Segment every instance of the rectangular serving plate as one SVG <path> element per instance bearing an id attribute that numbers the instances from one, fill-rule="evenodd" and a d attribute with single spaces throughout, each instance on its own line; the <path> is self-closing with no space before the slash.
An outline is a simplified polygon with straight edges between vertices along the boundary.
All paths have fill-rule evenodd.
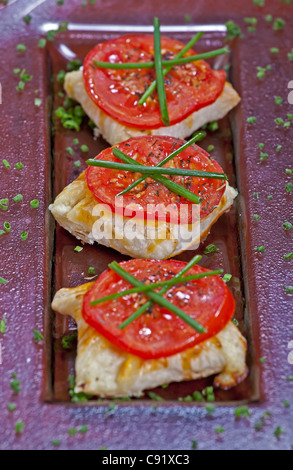
<path id="1" fill-rule="evenodd" d="M 68 30 L 52 42 L 47 44 L 47 51 L 49 61 L 48 80 L 53 77 L 51 93 L 53 97 L 52 118 L 54 129 L 52 136 L 52 175 L 53 199 L 86 168 L 85 160 L 95 156 L 109 145 L 101 138 L 93 138 L 93 132 L 86 119 L 79 132 L 64 130 L 54 115 L 54 111 L 65 100 L 58 95 L 63 89 L 56 79 L 58 72 L 65 69 L 69 60 L 78 59 L 82 62 L 87 53 L 98 43 L 125 33 L 144 32 L 151 32 L 152 28 L 147 26 L 137 27 L 133 26 L 68 24 Z M 203 254 L 205 247 L 210 244 L 216 245 L 220 250 L 204 256 L 199 264 L 209 269 L 221 268 L 232 276 L 229 286 L 236 300 L 235 318 L 238 322 L 240 329 L 248 341 L 247 363 L 249 370 L 248 376 L 242 383 L 230 390 L 215 390 L 216 404 L 237 405 L 259 400 L 259 389 L 258 368 L 254 358 L 248 306 L 244 294 L 242 256 L 243 246 L 241 242 L 240 228 L 241 209 L 237 199 L 231 210 L 220 218 L 212 228 L 211 233 L 196 251 L 188 251 L 174 258 L 186 261 L 190 260 L 195 254 Z M 72 287 L 88 282 L 88 266 L 95 266 L 96 275 L 102 273 L 113 259 L 119 262 L 128 258 L 113 250 L 97 244 L 93 246 L 85 245 L 82 253 L 78 254 L 73 250 L 80 242 L 57 225 L 54 234 L 52 225 L 49 230 L 49 239 L 54 239 L 54 262 L 52 266 L 52 283 L 49 291 L 55 292 L 62 287 Z M 51 297 L 49 298 L 47 313 L 50 319 L 48 324 L 53 325 L 52 334 L 47 336 L 47 369 L 45 389 L 47 401 L 60 402 L 67 402 L 71 399 L 68 394 L 68 376 L 74 374 L 75 348 L 67 352 L 62 346 L 62 338 L 74 333 L 75 325 L 72 320 L 50 310 Z M 230 184 L 235 187 L 240 177 L 237 171 L 233 148 L 233 122 L 235 118 L 235 111 L 231 111 L 230 116 L 219 121 L 219 129 L 215 132 L 207 131 L 208 135 L 200 144 L 205 150 L 210 144 L 214 146 L 212 154 L 220 164 L 228 176 Z M 197 44 L 196 50 L 200 53 L 216 48 L 222 47 L 226 29 L 224 25 L 207 25 L 203 26 L 173 25 L 162 28 L 163 33 L 186 43 L 195 32 L 204 30 L 205 34 Z M 213 378 L 169 384 L 166 388 L 159 387 L 152 391 L 163 398 L 161 405 L 179 404 L 190 406 L 201 405 L 200 403 L 184 401 L 184 397 L 212 385 Z M 223 56 L 210 61 L 213 68 L 222 68 L 229 62 L 236 66 L 231 50 L 231 57 Z M 143 397 L 125 401 L 127 405 L 153 404 L 146 392 Z M 93 406 L 109 405 L 110 400 L 92 399 L 87 404 Z M 47 23 L 40 28 L 44 32 L 57 28 L 55 24 Z M 80 150 L 80 144 L 88 145 L 89 151 L 84 155 Z M 66 147 L 74 147 L 74 157 L 67 152 Z M 81 161 L 81 167 L 77 169 L 74 165 L 75 160 Z M 72 145 L 75 138 L 79 138 L 79 145 Z M 233 70 L 229 69 L 228 80 L 233 76 Z M 123 405 L 123 401 L 118 402 Z"/>

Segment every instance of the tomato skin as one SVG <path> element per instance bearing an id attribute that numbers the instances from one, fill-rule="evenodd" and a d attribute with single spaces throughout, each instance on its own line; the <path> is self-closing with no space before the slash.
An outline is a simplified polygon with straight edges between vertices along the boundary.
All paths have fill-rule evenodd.
<path id="1" fill-rule="evenodd" d="M 113 211 L 130 218 L 129 208 L 133 206 L 137 213 L 135 217 L 139 218 L 172 221 L 176 223 L 192 223 L 197 221 L 200 214 L 201 219 L 205 218 L 218 206 L 226 188 L 222 180 L 203 178 L 194 178 L 174 176 L 172 180 L 202 198 L 199 212 L 193 212 L 193 203 L 169 190 L 162 184 L 148 178 L 123 196 L 123 206 L 119 208 L 119 198 L 115 196 L 141 176 L 141 174 L 107 169 L 89 166 L 86 172 L 86 179 L 88 187 L 98 202 L 109 205 Z M 175 150 L 184 144 L 185 140 L 167 136 L 143 136 L 130 139 L 115 146 L 120 150 L 141 163 L 150 166 L 154 166 Z M 210 158 L 208 153 L 199 147 L 193 144 L 171 160 L 164 166 L 224 173 L 222 169 L 216 161 Z M 113 154 L 113 147 L 101 152 L 96 158 L 109 161 L 120 162 Z M 151 206 L 160 204 L 168 209 L 167 218 L 163 208 L 157 214 Z M 183 216 L 179 221 L 179 214 Z"/>
<path id="2" fill-rule="evenodd" d="M 121 330 L 117 327 L 149 299 L 143 294 L 129 295 L 115 300 L 105 302 L 93 307 L 89 304 L 93 301 L 113 293 L 133 287 L 111 270 L 106 270 L 84 297 L 82 313 L 84 320 L 99 333 L 120 349 L 145 359 L 156 359 L 173 355 L 192 347 L 214 336 L 222 330 L 231 319 L 235 310 L 235 301 L 227 286 L 219 276 L 211 276 L 182 285 L 174 286 L 163 296 L 169 301 L 179 307 L 205 327 L 207 331 L 203 335 L 197 332 L 183 321 L 166 309 L 154 303 L 150 312 L 146 312 L 126 327 Z M 124 269 L 143 282 L 148 281 L 155 282 L 170 279 L 184 267 L 187 263 L 171 260 L 142 260 L 137 259 L 119 263 Z M 209 271 L 201 267 L 195 266 L 188 271 L 188 275 Z"/>
<path id="3" fill-rule="evenodd" d="M 84 83 L 87 93 L 94 103 L 107 114 L 125 126 L 140 129 L 156 129 L 164 126 L 161 115 L 157 92 L 153 92 L 144 105 L 138 105 L 138 101 L 148 87 L 155 79 L 155 68 L 150 69 L 120 70 L 93 68 L 92 60 L 117 63 L 130 62 L 154 62 L 154 44 L 152 35 L 134 34 L 119 37 L 115 39 L 101 43 L 91 50 L 85 59 L 83 71 Z M 165 78 L 165 86 L 170 125 L 180 122 L 196 111 L 215 102 L 222 92 L 226 79 L 225 70 L 213 71 L 205 61 L 201 60 L 191 63 L 173 67 Z M 161 39 L 163 59 L 168 60 L 173 58 L 184 47 L 183 43 L 163 36 Z M 184 56 L 196 55 L 194 51 L 190 50 Z"/>

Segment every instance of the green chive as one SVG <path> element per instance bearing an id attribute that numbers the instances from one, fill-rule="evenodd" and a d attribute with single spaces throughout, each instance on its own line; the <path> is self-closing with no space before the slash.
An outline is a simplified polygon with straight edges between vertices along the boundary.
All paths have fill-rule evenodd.
<path id="1" fill-rule="evenodd" d="M 214 252 L 219 251 L 219 247 L 218 249 L 214 244 L 211 244 L 207 246 L 204 251 L 204 254 L 208 254 Z"/>
<path id="2" fill-rule="evenodd" d="M 5 334 L 6 332 L 6 324 L 7 322 L 5 317 L 4 315 L 0 322 L 0 332 L 1 334 Z"/>
<path id="3" fill-rule="evenodd" d="M 281 118 L 279 117 L 275 119 L 275 123 L 278 125 L 280 125 L 284 124 L 284 120 Z"/>
<path id="4" fill-rule="evenodd" d="M 152 300 L 159 305 L 167 309 L 183 320 L 186 323 L 193 328 L 199 333 L 205 333 L 206 329 L 182 310 L 171 303 L 159 294 L 154 292 L 147 292 L 146 295 Z M 137 279 L 126 271 L 116 262 L 112 262 L 108 267 L 114 271 L 124 279 L 136 287 L 142 287 L 145 285 Z"/>
<path id="5" fill-rule="evenodd" d="M 271 22 L 273 20 L 273 16 L 271 14 L 267 14 L 269 15 L 266 15 L 265 19 L 267 22 Z"/>
<path id="6" fill-rule="evenodd" d="M 8 410 L 11 412 L 15 411 L 16 407 L 16 404 L 14 403 L 8 403 L 7 406 Z"/>
<path id="7" fill-rule="evenodd" d="M 96 159 L 90 159 L 86 161 L 88 165 L 105 168 L 114 169 L 136 173 L 139 172 L 145 174 L 149 176 L 156 175 L 176 175 L 183 176 L 200 177 L 223 180 L 227 179 L 226 175 L 222 173 L 216 173 L 194 170 L 185 169 L 179 168 L 163 168 L 147 166 L 143 166 L 138 169 L 136 165 L 125 164 L 125 163 L 114 162 Z"/>
<path id="8" fill-rule="evenodd" d="M 180 185 L 161 175 L 153 176 L 153 179 L 161 183 L 171 191 L 197 204 L 201 203 L 201 199 L 196 195 L 190 191 Z M 114 148 L 113 153 L 116 157 L 123 161 L 127 163 L 134 164 L 140 167 L 144 166 L 139 163 L 133 159 L 116 148 Z M 120 196 L 121 194 L 120 192 L 116 197 Z"/>
<path id="9" fill-rule="evenodd" d="M 78 160 L 74 162 L 74 166 L 77 168 L 80 168 L 81 166 L 81 162 Z"/>
<path id="10" fill-rule="evenodd" d="M 289 253 L 288 253 L 284 255 L 284 259 L 287 260 L 291 260 L 293 257 L 293 252 Z"/>
<path id="11" fill-rule="evenodd" d="M 11 224 L 8 222 L 4 222 L 4 228 L 6 232 L 10 232 L 11 228 Z"/>
<path id="12" fill-rule="evenodd" d="M 23 241 L 27 240 L 28 236 L 28 232 L 24 231 L 23 233 L 22 231 L 20 237 L 22 241 Z"/>
<path id="13" fill-rule="evenodd" d="M 217 121 L 213 121 L 208 124 L 208 128 L 209 130 L 214 132 L 214 131 L 218 130 L 219 126 Z"/>
<path id="14" fill-rule="evenodd" d="M 34 209 L 39 207 L 39 201 L 36 199 L 35 199 L 31 201 L 30 204 L 31 208 L 35 208 Z"/>
<path id="15" fill-rule="evenodd" d="M 283 100 L 282 97 L 278 96 L 276 97 L 275 98 L 275 104 L 279 105 L 282 104 Z"/>
<path id="16" fill-rule="evenodd" d="M 292 193 L 293 189 L 293 186 L 291 182 L 290 182 L 286 184 L 285 188 L 288 193 Z"/>
<path id="17" fill-rule="evenodd" d="M 44 341 L 44 335 L 43 337 L 42 333 L 35 329 L 33 329 L 33 338 L 35 342 L 40 342 Z"/>
<path id="18" fill-rule="evenodd" d="M 184 283 L 200 279 L 211 276 L 217 275 L 222 273 L 222 270 L 216 270 L 207 272 L 175 279 L 175 278 L 168 280 L 170 281 L 165 281 L 154 283 L 115 293 L 105 297 L 96 300 L 91 302 L 90 303 L 91 307 L 107 301 L 114 300 L 118 298 L 122 297 L 136 293 L 140 293 L 154 290 L 155 288 L 162 287 L 171 287 L 175 285 L 180 283 Z"/>
<path id="19" fill-rule="evenodd" d="M 8 280 L 4 279 L 5 278 L 0 277 L 0 284 L 4 284 L 8 283 Z"/>
<path id="20" fill-rule="evenodd" d="M 150 300 L 147 302 L 135 312 L 124 322 L 119 326 L 119 328 L 123 328 L 133 321 L 146 311 L 146 310 L 152 306 L 153 302 Z M 174 276 L 174 280 L 175 278 L 177 279 L 184 276 L 194 265 L 200 261 L 202 257 L 199 255 L 195 255 L 182 270 Z M 164 288 L 160 290 L 158 294 L 162 295 L 168 291 L 168 287 L 164 287 Z"/>
<path id="21" fill-rule="evenodd" d="M 12 167 L 11 166 L 7 160 L 5 159 L 3 160 L 2 161 L 3 165 L 8 169 Z"/>
<path id="22" fill-rule="evenodd" d="M 277 153 L 278 152 L 282 149 L 282 145 L 278 145 L 276 148 Z"/>
<path id="23" fill-rule="evenodd" d="M 8 198 L 3 198 L 5 199 L 0 199 L 0 208 L 1 210 L 5 210 L 5 212 L 8 208 L 9 202 Z"/>
<path id="24" fill-rule="evenodd" d="M 247 418 L 251 416 L 251 412 L 249 410 L 247 406 L 239 406 L 241 407 L 237 407 L 234 412 L 236 418 L 238 418 L 242 417 Z"/>
<path id="25" fill-rule="evenodd" d="M 236 24 L 235 24 L 233 20 L 229 20 L 231 21 L 226 22 L 225 27 L 226 25 L 227 32 L 225 40 L 227 41 L 236 37 L 243 37 L 240 27 Z"/>
<path id="26" fill-rule="evenodd" d="M 258 246 L 260 247 L 255 247 L 255 251 L 258 252 L 264 253 L 265 251 L 265 246 Z"/>
<path id="27" fill-rule="evenodd" d="M 42 100 L 39 98 L 35 98 L 34 103 L 36 107 L 40 107 L 42 103 Z"/>
<path id="28" fill-rule="evenodd" d="M 31 15 L 27 15 L 23 17 L 23 21 L 27 24 L 29 24 L 30 23 L 32 18 Z"/>
<path id="29" fill-rule="evenodd" d="M 181 146 L 181 147 L 170 154 L 155 166 L 157 167 L 161 167 L 163 166 L 173 158 L 183 151 L 191 145 L 196 142 L 203 139 L 206 135 L 206 132 L 202 131 L 197 131 L 190 140 Z M 118 197 L 126 193 L 145 180 L 147 178 L 144 176 L 142 176 L 127 188 L 119 193 L 117 196 Z M 113 150 L 114 156 L 115 154 Z"/>
<path id="30" fill-rule="evenodd" d="M 83 247 L 79 246 L 76 246 L 74 249 L 74 251 L 79 253 L 80 252 L 83 250 Z"/>
<path id="31" fill-rule="evenodd" d="M 254 214 L 253 217 L 253 219 L 257 221 L 258 219 L 259 221 L 260 217 L 258 214 Z"/>
<path id="32" fill-rule="evenodd" d="M 19 44 L 16 46 L 16 50 L 19 51 L 26 51 L 26 49 L 27 49 L 25 45 L 21 44 Z"/>
<path id="33" fill-rule="evenodd" d="M 203 32 L 198 32 L 189 42 L 175 57 L 175 59 L 178 59 L 184 56 L 184 55 L 200 38 L 203 34 Z M 153 92 L 156 89 L 157 83 L 155 79 L 142 96 L 138 103 L 138 105 L 140 105 L 144 104 L 147 99 Z M 167 66 L 163 71 L 163 75 L 165 76 L 172 68 L 173 67 Z"/>
<path id="34" fill-rule="evenodd" d="M 95 275 L 95 268 L 93 267 L 89 267 L 88 270 L 88 274 L 91 275 Z"/>
<path id="35" fill-rule="evenodd" d="M 21 194 L 19 194 L 14 197 L 13 198 L 14 202 L 19 202 L 23 200 L 23 195 Z"/>
<path id="36" fill-rule="evenodd" d="M 74 151 L 71 147 L 66 147 L 66 151 L 71 155 L 73 156 L 75 152 Z"/>
<path id="37" fill-rule="evenodd" d="M 40 38 L 38 45 L 39 48 L 43 48 L 45 47 L 47 42 L 45 38 Z"/>
<path id="38" fill-rule="evenodd" d="M 17 169 L 23 169 L 24 167 L 24 165 L 20 162 L 19 162 L 15 164 L 14 168 Z"/>
<path id="39" fill-rule="evenodd" d="M 273 30 L 278 31 L 283 30 L 286 24 L 285 20 L 284 20 L 281 18 L 276 18 L 274 21 L 273 26 Z"/>
<path id="40" fill-rule="evenodd" d="M 167 102 L 165 89 L 163 72 L 162 67 L 161 42 L 160 24 L 159 20 L 156 16 L 154 19 L 154 43 L 155 65 L 157 88 L 159 101 L 162 121 L 165 126 L 169 126 L 170 123 L 167 106 Z"/>
<path id="41" fill-rule="evenodd" d="M 15 431 L 17 434 L 21 434 L 22 433 L 24 429 L 24 425 L 23 421 L 20 420 L 16 422 L 15 425 Z"/>
<path id="42" fill-rule="evenodd" d="M 81 145 L 80 150 L 81 148 L 81 151 L 85 153 L 89 151 L 89 149 L 87 145 Z"/>
<path id="43" fill-rule="evenodd" d="M 223 277 L 223 281 L 226 283 L 227 283 L 231 280 L 232 276 L 232 274 L 230 274 L 226 273 Z"/>
<path id="44" fill-rule="evenodd" d="M 273 47 L 270 49 L 270 53 L 274 54 L 278 54 L 279 53 L 279 49 L 275 47 Z"/>
<path id="45" fill-rule="evenodd" d="M 262 152 L 260 152 L 260 163 L 262 162 L 270 156 L 266 153 Z"/>
<path id="46" fill-rule="evenodd" d="M 291 223 L 287 221 L 282 224 L 283 228 L 287 230 L 291 230 L 293 227 L 292 223 Z"/>
<path id="47" fill-rule="evenodd" d="M 247 118 L 247 122 L 250 124 L 258 122 L 257 121 L 257 117 L 253 116 Z"/>

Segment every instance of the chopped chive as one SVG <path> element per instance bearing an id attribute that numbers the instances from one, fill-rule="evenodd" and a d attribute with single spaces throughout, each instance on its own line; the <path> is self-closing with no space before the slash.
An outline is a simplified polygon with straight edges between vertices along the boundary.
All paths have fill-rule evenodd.
<path id="1" fill-rule="evenodd" d="M 278 440 L 282 434 L 285 434 L 285 430 L 284 429 L 283 430 L 281 426 L 277 426 L 275 430 L 274 431 L 274 435 Z"/>
<path id="2" fill-rule="evenodd" d="M 23 169 L 24 167 L 24 165 L 20 162 L 19 162 L 15 164 L 14 168 L 17 169 Z"/>
<path id="3" fill-rule="evenodd" d="M 80 168 L 81 166 L 81 162 L 78 160 L 74 162 L 74 166 L 77 168 Z"/>
<path id="4" fill-rule="evenodd" d="M 166 94 L 165 89 L 163 72 L 162 65 L 161 42 L 160 24 L 159 20 L 156 16 L 154 19 L 154 43 L 155 65 L 157 88 L 159 101 L 162 121 L 165 126 L 169 126 L 170 122 L 168 112 Z"/>
<path id="5" fill-rule="evenodd" d="M 17 194 L 14 198 L 13 196 L 13 201 L 15 202 L 19 202 L 23 200 L 23 195 L 21 194 Z"/>
<path id="6" fill-rule="evenodd" d="M 32 18 L 31 15 L 26 15 L 23 17 L 23 21 L 27 24 L 28 24 L 30 23 Z"/>
<path id="7" fill-rule="evenodd" d="M 5 159 L 3 160 L 2 161 L 2 162 L 6 169 L 7 167 L 7 169 L 11 168 L 11 166 L 7 160 Z"/>
<path id="8" fill-rule="evenodd" d="M 72 60 L 68 62 L 66 67 L 67 69 L 67 71 L 74 71 L 79 70 L 82 65 L 81 61 L 78 59 L 72 59 Z"/>
<path id="9" fill-rule="evenodd" d="M 60 70 L 57 75 L 56 78 L 56 79 L 59 83 L 63 83 L 65 78 L 66 73 L 65 70 Z"/>
<path id="10" fill-rule="evenodd" d="M 278 96 L 276 97 L 275 98 L 275 104 L 279 105 L 283 103 L 283 101 L 282 97 Z"/>
<path id="11" fill-rule="evenodd" d="M 291 187 L 293 186 L 292 183 L 293 182 L 290 182 L 286 184 L 285 188 L 288 193 L 292 193 L 293 188 Z"/>
<path id="12" fill-rule="evenodd" d="M 278 54 L 279 52 L 279 48 L 273 47 L 270 49 L 270 53 L 274 54 Z"/>
<path id="13" fill-rule="evenodd" d="M 253 2 L 255 5 L 263 7 L 265 4 L 265 0 L 253 0 Z"/>
<path id="14" fill-rule="evenodd" d="M 278 125 L 280 125 L 284 124 L 284 120 L 281 118 L 279 117 L 275 119 L 275 123 Z"/>
<path id="15" fill-rule="evenodd" d="M 74 249 L 74 251 L 79 253 L 80 252 L 83 250 L 83 247 L 79 246 L 76 246 Z"/>
<path id="16" fill-rule="evenodd" d="M 283 30 L 286 24 L 285 20 L 281 18 L 276 18 L 274 21 L 273 26 L 273 30 L 278 31 Z"/>
<path id="17" fill-rule="evenodd" d="M 4 228 L 6 232 L 10 232 L 11 228 L 11 224 L 8 222 L 4 222 Z"/>
<path id="18" fill-rule="evenodd" d="M 17 378 L 15 374 L 13 374 L 12 377 L 13 380 L 10 383 L 10 387 L 13 391 L 13 392 L 18 394 L 20 391 L 20 382 Z"/>
<path id="19" fill-rule="evenodd" d="M 277 153 L 278 152 L 282 149 L 282 145 L 278 145 L 276 148 Z"/>
<path id="20" fill-rule="evenodd" d="M 215 428 L 215 432 L 218 434 L 222 434 L 225 430 L 226 429 L 222 426 L 218 426 Z"/>
<path id="21" fill-rule="evenodd" d="M 60 445 L 61 441 L 57 439 L 56 439 L 52 441 L 52 445 L 55 447 L 61 446 Z"/>
<path id="22" fill-rule="evenodd" d="M 289 128 L 291 125 L 290 121 L 288 121 L 284 123 L 283 127 L 285 128 Z"/>
<path id="23" fill-rule="evenodd" d="M 258 246 L 260 247 L 255 247 L 255 251 L 257 252 L 264 253 L 265 251 L 265 246 Z"/>
<path id="24" fill-rule="evenodd" d="M 21 44 L 19 44 L 16 46 L 16 50 L 19 51 L 26 51 L 26 49 L 27 49 L 25 45 Z"/>
<path id="25" fill-rule="evenodd" d="M 251 416 L 251 413 L 248 407 L 246 406 L 239 406 L 241 407 L 237 407 L 234 412 L 236 418 L 247 418 Z"/>
<path id="26" fill-rule="evenodd" d="M 225 40 L 228 41 L 234 38 L 239 37 L 243 37 L 242 32 L 240 28 L 237 24 L 235 24 L 233 20 L 229 20 L 231 21 L 226 22 L 225 27 L 226 25 L 227 32 Z"/>
<path id="27" fill-rule="evenodd" d="M 15 431 L 17 434 L 21 434 L 24 430 L 24 425 L 23 421 L 20 420 L 16 422 L 15 425 Z"/>
<path id="28" fill-rule="evenodd" d="M 260 217 L 258 214 L 254 214 L 253 217 L 253 219 L 257 221 L 258 219 L 259 221 Z"/>
<path id="29" fill-rule="evenodd" d="M 91 266 L 91 267 L 88 268 L 88 274 L 91 275 L 95 275 L 95 268 Z"/>
<path id="30" fill-rule="evenodd" d="M 36 199 L 35 199 L 31 201 L 30 204 L 31 208 L 35 208 L 34 209 L 39 207 L 39 201 Z"/>
<path id="31" fill-rule="evenodd" d="M 47 42 L 45 38 L 40 38 L 38 45 L 39 48 L 43 48 L 45 47 Z"/>
<path id="32" fill-rule="evenodd" d="M 250 124 L 258 122 L 257 121 L 257 117 L 253 116 L 247 118 L 247 122 Z"/>
<path id="33" fill-rule="evenodd" d="M 5 199 L 0 199 L 0 209 L 2 210 L 6 210 L 4 211 L 8 210 L 9 201 L 8 198 L 3 198 Z"/>
<path id="34" fill-rule="evenodd" d="M 21 233 L 20 237 L 22 241 L 23 241 L 27 240 L 28 236 L 28 232 L 25 231 L 21 232 Z"/>
<path id="35" fill-rule="evenodd" d="M 7 284 L 8 282 L 8 280 L 7 280 L 2 277 L 0 277 L 0 284 Z"/>
<path id="36" fill-rule="evenodd" d="M 259 149 L 263 149 L 264 147 L 264 143 L 259 143 L 258 146 Z"/>
<path id="37" fill-rule="evenodd" d="M 291 175 L 293 172 L 293 170 L 291 169 L 287 169 L 285 170 L 286 174 Z"/>
<path id="38" fill-rule="evenodd" d="M 4 235 L 5 233 L 5 231 L 1 229 L 0 230 L 0 236 Z"/>
<path id="39" fill-rule="evenodd" d="M 208 128 L 209 130 L 214 132 L 215 131 L 219 129 L 219 126 L 217 121 L 213 121 L 209 123 L 208 124 Z"/>
<path id="40" fill-rule="evenodd" d="M 288 54 L 288 59 L 292 61 L 293 59 L 293 47 L 292 49 Z"/>
<path id="41" fill-rule="evenodd" d="M 206 411 L 210 414 L 211 414 L 213 413 L 215 409 L 215 405 L 209 404 L 208 403 L 205 407 Z"/>
<path id="42" fill-rule="evenodd" d="M 289 253 L 288 253 L 284 255 L 284 259 L 287 260 L 291 260 L 293 257 L 293 252 Z"/>
<path id="43" fill-rule="evenodd" d="M 262 152 L 260 152 L 260 163 L 261 163 L 266 159 L 270 156 L 266 153 Z"/>
<path id="44" fill-rule="evenodd" d="M 5 334 L 6 332 L 6 322 L 7 324 L 6 318 L 4 315 L 2 319 L 0 322 L 0 332 L 1 334 Z"/>
<path id="45" fill-rule="evenodd" d="M 269 195 L 268 194 L 267 199 L 272 199 L 273 197 L 273 195 Z"/>
<path id="46" fill-rule="evenodd" d="M 288 120 L 292 121 L 293 119 L 293 114 L 289 113 L 287 115 Z"/>
<path id="47" fill-rule="evenodd" d="M 85 153 L 89 151 L 89 149 L 87 145 L 81 145 L 80 150 L 81 148 L 81 151 Z"/>
<path id="48" fill-rule="evenodd" d="M 42 100 L 41 99 L 36 97 L 34 101 L 34 103 L 36 107 L 40 107 L 42 103 Z"/>
<path id="49" fill-rule="evenodd" d="M 78 145 L 79 144 L 79 140 L 80 139 L 77 138 L 73 139 L 73 143 L 74 145 Z"/>
<path id="50" fill-rule="evenodd" d="M 209 153 L 214 149 L 214 145 L 209 145 L 207 148 L 207 152 Z"/>
<path id="51" fill-rule="evenodd" d="M 267 22 L 271 22 L 273 20 L 273 16 L 271 14 L 267 14 L 265 18 L 265 19 Z"/>
<path id="52" fill-rule="evenodd" d="M 7 409 L 11 412 L 15 411 L 16 407 L 16 404 L 14 403 L 8 403 L 7 405 Z"/>
<path id="53" fill-rule="evenodd" d="M 291 223 L 287 221 L 282 224 L 282 225 L 285 230 L 291 230 L 293 227 L 292 223 Z"/>
<path id="54" fill-rule="evenodd" d="M 44 341 L 44 337 L 41 332 L 35 329 L 33 329 L 33 340 L 36 342 L 40 342 Z"/>
<path id="55" fill-rule="evenodd" d="M 71 155 L 73 156 L 75 152 L 74 151 L 71 147 L 66 147 L 66 151 Z"/>
<path id="56" fill-rule="evenodd" d="M 204 254 L 208 254 L 210 253 L 219 251 L 219 247 L 218 249 L 214 244 L 211 244 L 207 246 L 204 251 Z"/>
<path id="57" fill-rule="evenodd" d="M 164 398 L 163 398 L 157 394 L 151 391 L 150 390 L 147 394 L 149 397 L 150 398 L 153 400 L 160 401 L 164 401 Z"/>
<path id="58" fill-rule="evenodd" d="M 285 408 L 290 408 L 291 406 L 289 401 L 288 400 L 284 400 L 283 403 Z"/>

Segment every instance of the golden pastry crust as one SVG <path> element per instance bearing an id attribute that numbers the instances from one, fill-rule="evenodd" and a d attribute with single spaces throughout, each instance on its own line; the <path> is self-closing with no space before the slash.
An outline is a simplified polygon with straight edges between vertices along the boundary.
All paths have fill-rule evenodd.
<path id="1" fill-rule="evenodd" d="M 49 208 L 58 223 L 76 237 L 86 243 L 92 244 L 96 242 L 114 249 L 121 253 L 135 258 L 156 259 L 165 259 L 177 255 L 183 251 L 197 248 L 201 240 L 207 236 L 212 226 L 220 216 L 230 208 L 238 192 L 226 183 L 226 190 L 218 206 L 204 219 L 192 225 L 181 225 L 178 234 L 178 226 L 170 223 L 157 222 L 155 237 L 151 235 L 154 225 L 148 221 L 147 225 L 143 220 L 136 220 L 136 229 L 137 237 L 133 238 L 133 233 L 128 223 L 131 219 L 123 216 L 113 215 L 112 211 L 103 206 L 102 220 L 100 212 L 96 211 L 97 203 L 87 186 L 84 172 L 79 177 L 64 189 Z M 101 220 L 103 221 L 103 232 L 96 230 Z M 192 232 L 192 237 L 187 240 L 186 236 Z"/>
<path id="2" fill-rule="evenodd" d="M 83 320 L 82 313 L 82 305 L 84 296 L 94 283 L 88 283 L 75 288 L 63 288 L 56 293 L 52 303 L 52 308 L 59 313 L 73 317 L 77 323 L 78 331 L 78 346 L 76 362 L 76 392 L 83 392 L 90 395 L 106 397 L 141 396 L 144 390 L 156 387 L 166 383 L 197 379 L 217 374 L 214 381 L 215 385 L 225 389 L 233 387 L 245 378 L 247 373 L 246 358 L 246 341 L 234 324 L 230 321 L 222 331 L 215 336 L 194 347 L 170 357 L 158 359 L 146 360 L 125 352 L 114 346 Z"/>

